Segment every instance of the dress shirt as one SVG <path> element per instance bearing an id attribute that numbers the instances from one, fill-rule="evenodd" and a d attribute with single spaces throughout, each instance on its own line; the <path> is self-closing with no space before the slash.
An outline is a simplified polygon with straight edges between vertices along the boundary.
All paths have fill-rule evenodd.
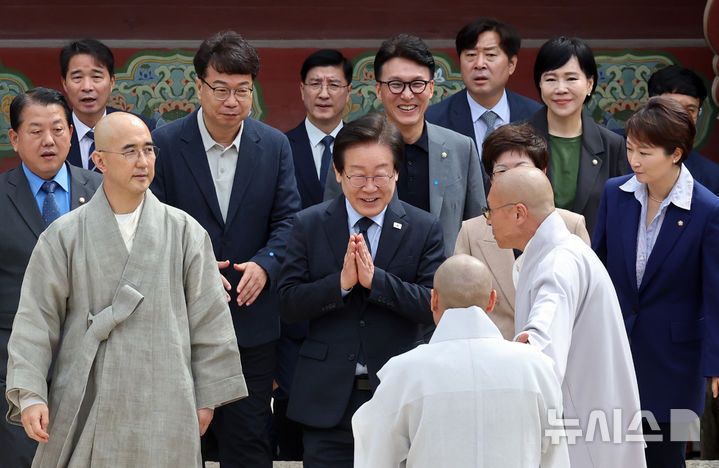
<path id="1" fill-rule="evenodd" d="M 427 127 L 425 123 L 420 139 L 411 144 L 405 143 L 405 161 L 400 170 L 396 187 L 399 199 L 416 207 L 428 212 L 430 211 L 429 174 L 429 147 L 427 131 Z"/>
<path id="2" fill-rule="evenodd" d="M 64 163 L 60 169 L 51 180 L 55 181 L 58 185 L 54 193 L 56 202 L 60 210 L 61 215 L 70 212 L 70 179 L 67 167 Z M 43 205 L 47 194 L 41 189 L 45 180 L 30 171 L 24 163 L 22 163 L 22 167 L 28 182 L 41 214 L 43 210 Z"/>
<path id="3" fill-rule="evenodd" d="M 205 125 L 203 118 L 203 111 L 201 107 L 197 114 L 198 124 L 201 137 L 204 146 L 218 201 L 223 220 L 226 220 L 238 158 L 242 133 L 244 125 L 241 126 L 233 142 L 226 148 L 214 140 L 209 133 Z"/>
<path id="4" fill-rule="evenodd" d="M 679 177 L 668 195 L 662 202 L 654 217 L 647 228 L 646 224 L 648 195 L 647 185 L 638 181 L 634 175 L 619 188 L 626 192 L 632 192 L 641 205 L 637 239 L 636 272 L 637 288 L 641 285 L 647 262 L 661 229 L 669 203 L 686 210 L 690 210 L 694 180 L 686 166 L 682 164 Z"/>
<path id="5" fill-rule="evenodd" d="M 335 138 L 340 130 L 343 126 L 342 120 L 329 134 L 326 134 L 310 122 L 309 118 L 305 118 L 305 127 L 312 151 L 315 166 L 318 177 L 319 180 L 320 176 L 320 170 L 322 161 L 322 157 L 325 146 L 321 139 L 328 135 Z M 333 142 L 330 147 L 333 151 L 334 144 Z"/>
<path id="6" fill-rule="evenodd" d="M 72 115 L 74 130 L 76 133 L 78 140 L 82 164 L 83 169 L 88 169 L 90 158 L 91 160 L 91 155 L 89 151 L 94 139 L 87 136 L 87 132 L 94 131 L 94 128 L 90 128 L 81 121 L 79 119 L 73 111 Z M 104 111 L 103 117 L 107 114 Z"/>
<path id="7" fill-rule="evenodd" d="M 472 120 L 473 124 L 478 153 L 481 161 L 482 153 L 482 144 L 484 140 L 484 136 L 487 130 L 487 125 L 480 117 L 486 112 L 491 110 L 498 116 L 494 125 L 495 129 L 510 122 L 510 109 L 505 89 L 498 103 L 493 108 L 486 108 L 478 103 L 467 92 L 467 98 L 469 105 Z"/>

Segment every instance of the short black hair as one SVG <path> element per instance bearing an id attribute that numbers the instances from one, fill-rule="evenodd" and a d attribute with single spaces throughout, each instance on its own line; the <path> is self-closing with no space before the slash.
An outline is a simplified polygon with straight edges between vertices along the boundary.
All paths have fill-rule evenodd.
<path id="1" fill-rule="evenodd" d="M 661 95 L 665 93 L 681 94 L 691 96 L 700 100 L 700 106 L 707 96 L 707 90 L 704 83 L 697 73 L 690 69 L 677 65 L 671 65 L 655 72 L 648 80 L 648 92 L 650 97 Z"/>
<path id="2" fill-rule="evenodd" d="M 387 146 L 393 154 L 393 165 L 395 172 L 399 172 L 403 164 L 405 155 L 405 143 L 399 130 L 387 120 L 385 114 L 371 113 L 362 116 L 344 125 L 337 135 L 333 149 L 333 162 L 336 169 L 339 173 L 344 173 L 344 154 L 351 146 L 370 143 L 375 143 Z"/>
<path id="3" fill-rule="evenodd" d="M 46 106 L 55 104 L 60 105 L 63 109 L 68 127 L 73 125 L 72 114 L 69 106 L 63 94 L 56 90 L 42 87 L 37 87 L 15 97 L 11 103 L 9 112 L 10 118 L 11 128 L 17 132 L 22 123 L 22 113 L 27 106 L 34 104 Z"/>
<path id="4" fill-rule="evenodd" d="M 593 84 L 591 92 L 593 94 L 598 82 L 598 74 L 596 62 L 592 51 L 585 41 L 579 38 L 569 38 L 562 36 L 551 39 L 544 43 L 540 49 L 535 61 L 533 74 L 536 87 L 541 97 L 540 81 L 543 73 L 558 69 L 565 65 L 572 57 L 576 57 L 580 68 L 587 78 L 593 78 Z M 592 99 L 589 95 L 585 97 L 585 103 Z"/>
<path id="5" fill-rule="evenodd" d="M 328 66 L 341 66 L 347 84 L 351 84 L 352 81 L 353 65 L 351 61 L 342 55 L 342 53 L 334 49 L 322 49 L 310 54 L 305 60 L 302 65 L 300 73 L 302 82 L 304 82 L 308 73 L 312 68 Z"/>
<path id="6" fill-rule="evenodd" d="M 476 20 L 464 26 L 457 34 L 455 43 L 458 56 L 465 50 L 474 49 L 480 35 L 487 31 L 496 32 L 500 38 L 500 47 L 505 54 L 510 58 L 518 55 L 521 45 L 521 38 L 518 31 L 511 25 L 490 17 L 481 17 Z"/>
<path id="7" fill-rule="evenodd" d="M 260 66 L 259 57 L 255 49 L 240 35 L 233 31 L 221 31 L 202 42 L 193 60 L 193 64 L 198 77 L 204 79 L 210 66 L 220 73 L 231 74 L 249 74 L 254 81 L 259 72 Z"/>
<path id="8" fill-rule="evenodd" d="M 71 58 L 77 55 L 86 54 L 92 56 L 98 62 L 106 68 L 110 76 L 114 76 L 114 57 L 112 51 L 103 43 L 94 39 L 87 38 L 69 43 L 61 49 L 59 60 L 60 60 L 61 78 L 66 79 Z"/>
<path id="9" fill-rule="evenodd" d="M 390 59 L 399 57 L 412 61 L 429 69 L 430 80 L 434 78 L 435 64 L 434 58 L 429 49 L 422 39 L 416 36 L 407 34 L 399 34 L 384 41 L 381 45 L 374 59 L 374 71 L 376 80 L 380 80 L 383 65 Z"/>

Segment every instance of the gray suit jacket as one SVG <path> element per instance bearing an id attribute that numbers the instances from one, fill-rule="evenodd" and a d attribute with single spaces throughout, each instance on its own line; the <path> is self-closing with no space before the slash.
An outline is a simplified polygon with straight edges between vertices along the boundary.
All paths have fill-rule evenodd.
<path id="1" fill-rule="evenodd" d="M 430 212 L 438 218 L 443 232 L 446 256 L 451 256 L 454 250 L 456 240 L 463 221 L 480 215 L 482 207 L 486 204 L 484 188 L 478 156 L 474 142 L 470 138 L 448 129 L 426 122 L 429 145 Z M 341 186 L 337 183 L 332 169 L 327 178 L 324 200 L 336 198 L 342 191 Z"/>

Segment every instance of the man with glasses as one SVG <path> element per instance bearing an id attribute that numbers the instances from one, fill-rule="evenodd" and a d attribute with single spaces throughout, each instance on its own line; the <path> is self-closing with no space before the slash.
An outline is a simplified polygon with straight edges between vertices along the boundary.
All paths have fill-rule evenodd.
<path id="1" fill-rule="evenodd" d="M 416 36 L 401 34 L 383 42 L 375 57 L 374 65 L 377 97 L 383 104 L 388 120 L 400 130 L 405 144 L 405 162 L 399 171 L 397 192 L 400 199 L 437 216 L 443 229 L 446 255 L 451 256 L 462 221 L 481 214 L 481 208 L 485 203 L 485 194 L 479 161 L 474 143 L 468 137 L 425 121 L 425 112 L 434 91 L 434 58 L 424 42 Z M 339 185 L 328 183 L 324 199 L 333 198 L 339 191 Z"/>
<path id="2" fill-rule="evenodd" d="M 200 436 L 208 427 L 214 408 L 247 395 L 236 339 L 210 240 L 205 230 L 186 213 L 163 204 L 149 191 L 158 154 L 146 124 L 134 115 L 117 112 L 103 118 L 96 126 L 94 162 L 104 176 L 102 187 L 86 205 L 57 219 L 41 235 L 26 270 L 19 305 L 8 347 L 7 399 L 10 405 L 7 419 L 23 426 L 28 436 L 40 443 L 33 463 L 36 467 L 79 466 L 147 467 L 154 466 L 201 466 Z M 46 376 L 53 362 L 51 389 L 47 389 Z"/>
<path id="3" fill-rule="evenodd" d="M 253 85 L 259 69 L 259 58 L 254 48 L 235 32 L 220 32 L 203 42 L 194 58 L 197 92 L 202 106 L 191 114 L 155 130 L 152 136 L 164 156 L 158 160 L 152 191 L 159 199 L 190 214 L 208 231 L 220 267 L 225 272 L 226 286 L 232 296 L 230 306 L 250 397 L 218 409 L 210 430 L 217 441 L 220 463 L 230 466 L 271 467 L 272 459 L 267 428 L 271 415 L 270 402 L 275 371 L 275 349 L 280 330 L 275 288 L 292 216 L 300 208 L 290 147 L 287 138 L 279 131 L 248 117 L 252 107 Z"/>
<path id="4" fill-rule="evenodd" d="M 430 308 L 430 290 L 434 273 L 444 258 L 441 228 L 435 217 L 394 197 L 398 174 L 402 166 L 404 143 L 401 133 L 381 114 L 369 114 L 345 125 L 338 134 L 334 147 L 335 180 L 344 192 L 333 199 L 301 211 L 295 218 L 280 276 L 279 292 L 282 318 L 289 323 L 309 319 L 309 331 L 300 351 L 287 413 L 289 417 L 303 424 L 304 466 L 308 468 L 322 467 L 351 468 L 353 464 L 352 416 L 359 406 L 368 401 L 379 383 L 376 374 L 389 358 L 414 347 L 419 339 L 418 326 L 433 324 Z"/>

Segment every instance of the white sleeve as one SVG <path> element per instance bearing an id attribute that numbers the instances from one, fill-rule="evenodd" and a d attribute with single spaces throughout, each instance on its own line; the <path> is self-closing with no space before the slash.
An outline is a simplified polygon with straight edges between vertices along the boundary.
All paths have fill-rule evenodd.
<path id="1" fill-rule="evenodd" d="M 39 404 L 43 404 L 47 405 L 47 402 L 43 398 L 36 394 L 28 390 L 23 389 L 19 389 L 18 397 L 19 401 L 19 405 L 21 412 L 27 408 L 33 405 Z"/>

